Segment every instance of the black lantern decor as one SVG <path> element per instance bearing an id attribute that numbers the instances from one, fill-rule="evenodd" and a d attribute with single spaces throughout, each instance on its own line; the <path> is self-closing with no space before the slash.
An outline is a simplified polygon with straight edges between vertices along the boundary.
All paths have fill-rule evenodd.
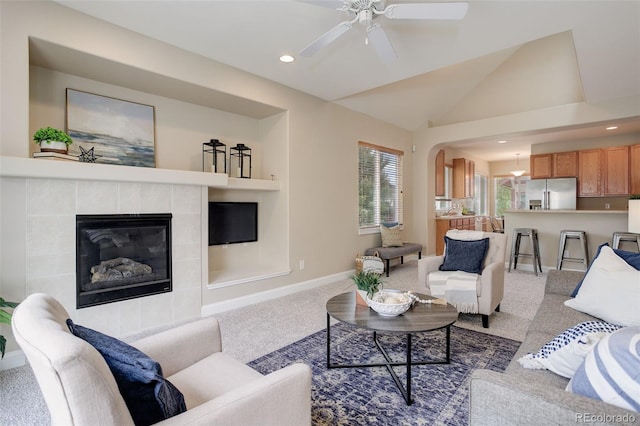
<path id="1" fill-rule="evenodd" d="M 233 177 L 244 178 L 251 178 L 251 149 L 247 146 L 239 142 L 235 147 L 230 147 L 230 177 L 233 173 Z"/>
<path id="2" fill-rule="evenodd" d="M 227 172 L 226 163 L 226 145 L 217 139 L 211 139 L 210 142 L 203 143 L 203 155 L 202 161 L 203 173 L 205 170 L 205 166 L 208 162 L 204 160 L 208 157 L 207 154 L 211 154 L 212 158 L 213 172 L 218 174 L 218 166 L 221 165 L 225 173 Z M 217 157 L 221 154 L 220 158 Z"/>

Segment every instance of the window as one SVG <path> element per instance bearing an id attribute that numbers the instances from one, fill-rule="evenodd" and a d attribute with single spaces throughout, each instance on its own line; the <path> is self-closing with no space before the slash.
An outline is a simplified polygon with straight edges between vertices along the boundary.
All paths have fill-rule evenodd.
<path id="1" fill-rule="evenodd" d="M 402 197 L 403 189 L 402 169 L 403 152 L 396 150 L 370 144 L 363 142 L 359 142 L 359 230 L 360 234 L 378 232 L 380 223 L 403 223 L 403 201 Z"/>
<path id="2" fill-rule="evenodd" d="M 489 214 L 488 209 L 488 179 L 486 176 L 479 174 L 475 174 L 474 178 L 475 192 L 476 196 L 474 200 L 474 211 L 477 216 L 485 216 Z"/>
<path id="3" fill-rule="evenodd" d="M 522 209 L 526 203 L 526 183 L 530 180 L 529 176 L 514 177 L 512 176 L 507 176 L 503 177 L 498 177 L 494 178 L 495 190 L 495 216 L 502 216 L 505 210 L 514 209 Z"/>

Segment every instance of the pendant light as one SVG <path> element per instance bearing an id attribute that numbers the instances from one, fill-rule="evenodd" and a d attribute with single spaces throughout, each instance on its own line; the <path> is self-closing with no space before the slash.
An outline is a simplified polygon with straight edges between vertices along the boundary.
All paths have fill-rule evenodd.
<path id="1" fill-rule="evenodd" d="M 513 176 L 518 177 L 522 176 L 525 172 L 525 170 L 521 169 L 519 165 L 519 158 L 520 154 L 518 153 L 516 154 L 517 158 L 516 170 L 513 170 L 510 172 Z"/>

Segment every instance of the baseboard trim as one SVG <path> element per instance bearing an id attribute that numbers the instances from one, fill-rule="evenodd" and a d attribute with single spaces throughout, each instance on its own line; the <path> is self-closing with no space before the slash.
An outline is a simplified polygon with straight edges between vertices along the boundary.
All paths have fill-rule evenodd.
<path id="1" fill-rule="evenodd" d="M 347 279 L 355 272 L 351 270 L 318 278 L 262 292 L 210 304 L 204 305 L 201 309 L 201 313 L 202 317 L 211 316 L 216 314 L 262 302 L 297 293 L 301 291 L 309 290 L 315 288 L 337 281 Z"/>

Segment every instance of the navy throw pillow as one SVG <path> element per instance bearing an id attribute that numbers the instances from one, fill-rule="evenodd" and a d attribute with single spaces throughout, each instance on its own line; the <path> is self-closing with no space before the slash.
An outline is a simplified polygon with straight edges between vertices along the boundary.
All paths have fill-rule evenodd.
<path id="1" fill-rule="evenodd" d="M 444 236 L 446 246 L 443 264 L 438 268 L 443 271 L 461 271 L 480 274 L 482 273 L 484 259 L 489 246 L 489 237 L 479 240 L 457 240 Z"/>
<path id="2" fill-rule="evenodd" d="M 623 250 L 617 249 L 613 249 L 614 253 L 635 269 L 640 271 L 640 253 L 631 252 Z M 602 247 L 610 245 L 606 242 L 598 246 L 596 254 L 589 265 L 584 275 L 575 288 L 571 294 L 571 297 L 576 297 L 580 288 L 592 265 L 599 255 Z"/>
<path id="3" fill-rule="evenodd" d="M 72 334 L 84 340 L 93 346 L 102 355 L 114 376 L 124 400 L 136 425 L 150 425 L 186 411 L 186 405 L 182 393 L 171 383 L 163 377 L 160 364 L 139 350 L 117 339 L 99 332 L 73 323 L 72 319 L 67 319 L 67 324 Z"/>

